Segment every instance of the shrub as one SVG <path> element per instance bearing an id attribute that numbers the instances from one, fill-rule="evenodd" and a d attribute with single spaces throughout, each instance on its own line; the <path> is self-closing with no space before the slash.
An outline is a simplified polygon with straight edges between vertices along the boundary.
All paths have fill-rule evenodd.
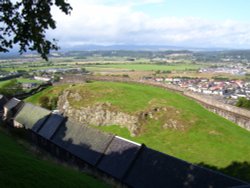
<path id="1" fill-rule="evenodd" d="M 49 109 L 50 105 L 49 106 L 50 101 L 49 97 L 45 96 L 43 96 L 39 98 L 39 103 L 41 106 L 41 107 Z"/>
<path id="2" fill-rule="evenodd" d="M 245 108 L 250 109 L 250 100 L 247 99 L 243 97 L 240 97 L 237 102 L 236 105 L 236 106 Z"/>
<path id="3" fill-rule="evenodd" d="M 58 97 L 54 97 L 50 98 L 50 104 L 49 102 L 50 106 L 50 110 L 54 110 L 58 107 L 57 106 Z"/>

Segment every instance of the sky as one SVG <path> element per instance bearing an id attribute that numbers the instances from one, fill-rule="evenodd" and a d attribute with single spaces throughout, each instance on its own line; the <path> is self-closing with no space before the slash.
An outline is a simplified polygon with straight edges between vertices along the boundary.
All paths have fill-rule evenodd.
<path id="1" fill-rule="evenodd" d="M 80 45 L 158 45 L 186 47 L 219 48 L 239 48 L 250 49 L 250 0 L 67 0 L 73 8 L 71 15 L 64 15 L 57 7 L 53 7 L 53 15 L 57 25 L 56 30 L 50 31 L 47 34 L 49 38 L 54 38 L 58 40 L 58 44 L 62 47 L 70 47 Z"/>

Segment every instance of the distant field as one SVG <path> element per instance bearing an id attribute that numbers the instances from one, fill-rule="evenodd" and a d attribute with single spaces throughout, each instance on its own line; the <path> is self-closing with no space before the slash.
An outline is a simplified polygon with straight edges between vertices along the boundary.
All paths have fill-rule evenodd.
<path id="1" fill-rule="evenodd" d="M 65 66 L 61 65 L 63 66 L 41 66 L 43 65 L 35 67 L 19 66 L 15 66 L 15 69 L 11 68 L 12 67 L 8 68 L 0 68 L 5 71 L 11 71 L 9 72 L 16 70 L 14 71 L 21 70 L 27 71 L 34 70 L 40 70 L 54 68 L 64 68 L 68 67 L 64 65 Z"/>
<path id="2" fill-rule="evenodd" d="M 0 128 L 0 154 L 0 187 L 5 188 L 14 188 L 18 187 L 29 188 L 40 188 L 42 187 L 47 188 L 51 187 L 58 188 L 80 187 L 85 188 L 108 187 L 107 185 L 96 179 L 85 174 L 69 168 L 70 167 L 64 167 L 60 165 L 47 160 L 42 160 L 37 157 L 21 145 L 12 137 L 3 132 L 2 128 Z"/>
<path id="3" fill-rule="evenodd" d="M 159 88 L 137 84 L 97 82 L 87 84 L 77 85 L 70 87 L 70 91 L 81 95 L 83 99 L 75 101 L 74 98 L 69 98 L 70 104 L 78 108 L 84 106 L 90 106 L 98 102 L 109 102 L 118 110 L 130 114 L 137 114 L 141 111 L 146 111 L 155 107 L 167 107 L 167 112 L 159 112 L 159 120 L 152 119 L 147 122 L 138 136 L 132 137 L 127 128 L 122 128 L 116 125 L 97 127 L 101 130 L 114 133 L 121 136 L 135 141 L 140 143 L 144 143 L 148 146 L 163 152 L 194 163 L 204 163 L 208 165 L 213 165 L 220 168 L 226 167 L 235 161 L 242 163 L 245 162 L 250 162 L 250 132 L 243 129 L 231 122 L 205 109 L 196 102 L 176 93 Z M 25 100 L 37 104 L 38 98 L 44 95 L 57 95 L 68 86 L 64 85 L 49 88 L 46 90 Z M 162 123 L 169 119 L 178 123 L 177 129 L 163 128 Z M 178 126 L 185 126 L 184 130 L 178 129 Z M 250 173 L 249 178 L 250 181 Z"/>
<path id="4" fill-rule="evenodd" d="M 42 83 L 42 81 L 32 79 L 22 78 L 17 78 L 17 81 L 21 83 Z"/>
<path id="5" fill-rule="evenodd" d="M 178 71 L 193 70 L 197 70 L 200 68 L 206 66 L 201 64 L 197 64 L 187 63 L 188 61 L 183 59 L 183 63 L 175 63 L 167 65 L 161 65 L 154 63 L 150 63 L 150 59 L 141 59 L 134 61 L 136 62 L 131 63 L 123 59 L 113 59 L 113 62 L 111 59 L 107 60 L 100 58 L 95 57 L 97 58 L 88 59 L 88 61 L 74 60 L 72 58 L 70 62 L 61 61 L 57 61 L 52 64 L 48 66 L 47 64 L 40 62 L 29 64 L 35 66 L 33 67 L 29 67 L 29 65 L 25 64 L 17 64 L 14 66 L 7 67 L 5 68 L 1 68 L 2 70 L 12 72 L 10 71 L 24 70 L 22 71 L 40 70 L 44 70 L 54 68 L 85 68 L 90 71 L 103 71 L 108 70 L 106 71 L 117 69 L 131 70 L 140 71 L 155 71 L 159 70 L 164 71 Z"/>
<path id="6" fill-rule="evenodd" d="M 154 70 L 154 71 L 158 70 L 167 71 L 174 71 L 172 70 L 178 71 L 191 69 L 193 70 L 197 70 L 202 67 L 204 67 L 204 65 L 190 64 L 179 64 L 167 65 L 149 64 L 136 64 L 130 63 L 132 64 L 127 64 L 123 63 L 125 64 L 115 64 L 99 65 L 91 66 L 93 65 L 87 66 L 86 65 L 86 69 L 93 70 L 96 68 L 98 69 L 105 68 L 103 69 L 107 68 L 124 69 L 142 71 L 149 71 Z"/>

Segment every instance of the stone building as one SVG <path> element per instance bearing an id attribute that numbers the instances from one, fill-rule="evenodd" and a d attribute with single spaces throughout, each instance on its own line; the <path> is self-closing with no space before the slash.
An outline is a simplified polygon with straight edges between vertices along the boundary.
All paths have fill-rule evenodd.
<path id="1" fill-rule="evenodd" d="M 16 98 L 13 98 L 11 99 L 4 105 L 3 110 L 3 115 L 2 119 L 7 122 L 11 124 L 12 124 L 13 120 L 13 119 L 15 115 L 19 110 L 22 107 L 23 103 L 22 101 Z"/>

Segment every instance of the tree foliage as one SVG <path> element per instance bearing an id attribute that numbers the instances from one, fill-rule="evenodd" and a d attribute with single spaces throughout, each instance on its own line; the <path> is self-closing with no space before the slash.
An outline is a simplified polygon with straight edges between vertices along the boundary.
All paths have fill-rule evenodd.
<path id="1" fill-rule="evenodd" d="M 43 97 L 39 98 L 39 104 L 44 108 L 50 109 L 49 108 L 49 97 L 45 96 L 41 96 Z"/>
<path id="2" fill-rule="evenodd" d="M 58 99 L 57 97 L 53 97 L 43 96 L 39 98 L 39 103 L 41 106 L 41 107 L 51 110 L 55 110 L 57 107 L 57 103 Z"/>
<path id="3" fill-rule="evenodd" d="M 20 46 L 19 52 L 22 53 L 28 51 L 26 50 L 37 51 L 41 56 L 41 57 L 47 60 L 47 57 L 51 50 L 57 50 L 56 40 L 54 39 L 50 41 L 46 39 L 46 30 L 56 28 L 56 23 L 52 16 L 51 11 L 52 6 L 56 6 L 60 8 L 62 12 L 66 14 L 70 14 L 72 7 L 64 0 L 18 0 L 13 2 L 10 0 L 1 0 L 0 3 L 0 52 L 7 52 L 16 44 Z"/>
<path id="4" fill-rule="evenodd" d="M 236 106 L 245 108 L 250 109 L 250 100 L 247 99 L 243 97 L 240 97 L 237 102 L 236 105 Z"/>

